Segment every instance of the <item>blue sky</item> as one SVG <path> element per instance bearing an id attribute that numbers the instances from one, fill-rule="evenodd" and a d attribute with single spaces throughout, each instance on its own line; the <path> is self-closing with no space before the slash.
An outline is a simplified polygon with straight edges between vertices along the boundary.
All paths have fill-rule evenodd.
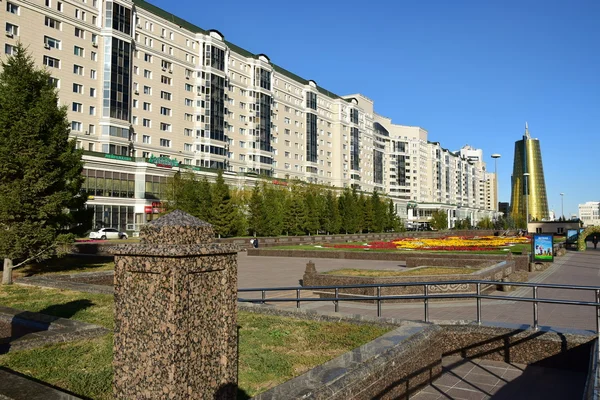
<path id="1" fill-rule="evenodd" d="M 509 201 L 514 145 L 521 137 L 527 120 L 532 137 L 540 139 L 550 208 L 561 213 L 560 193 L 564 192 L 564 214 L 577 213 L 577 204 L 600 199 L 600 0 L 373 0 L 369 1 L 305 0 L 300 2 L 267 0 L 256 2 L 224 0 L 212 2 L 149 0 L 154 4 L 205 29 L 217 29 L 230 41 L 254 53 L 265 53 L 275 63 L 339 95 L 360 93 L 374 100 L 376 112 L 392 118 L 394 123 L 420 126 L 428 130 L 430 141 L 439 141 L 446 149 L 457 150 L 466 144 L 483 149 L 489 171 L 493 169 L 492 153 L 501 153 L 498 163 L 500 201 Z"/>

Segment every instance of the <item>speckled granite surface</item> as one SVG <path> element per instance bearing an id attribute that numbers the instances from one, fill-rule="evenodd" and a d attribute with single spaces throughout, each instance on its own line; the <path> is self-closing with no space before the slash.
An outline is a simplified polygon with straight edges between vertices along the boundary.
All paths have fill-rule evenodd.
<path id="1" fill-rule="evenodd" d="M 210 225 L 178 210 L 160 218 L 145 226 L 140 233 L 141 243 L 118 246 L 115 259 L 115 332 L 114 355 L 114 394 L 117 399 L 234 399 L 237 394 L 237 256 L 236 246 L 212 244 L 213 233 Z"/>

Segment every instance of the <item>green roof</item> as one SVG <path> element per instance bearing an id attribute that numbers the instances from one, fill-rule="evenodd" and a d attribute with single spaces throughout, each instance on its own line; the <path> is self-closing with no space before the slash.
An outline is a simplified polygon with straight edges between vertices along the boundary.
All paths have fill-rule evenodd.
<path id="1" fill-rule="evenodd" d="M 145 10 L 194 33 L 201 33 L 206 34 L 209 32 L 203 29 L 168 12 L 144 0 L 133 0 L 135 6 L 139 7 Z M 275 64 L 271 63 L 275 71 L 289 78 L 306 85 L 307 85 L 309 81 Z M 226 40 L 225 44 L 234 52 L 249 58 L 258 58 L 258 55 L 244 49 Z M 342 99 L 341 97 L 327 90 L 317 86 L 318 92 L 333 99 Z"/>

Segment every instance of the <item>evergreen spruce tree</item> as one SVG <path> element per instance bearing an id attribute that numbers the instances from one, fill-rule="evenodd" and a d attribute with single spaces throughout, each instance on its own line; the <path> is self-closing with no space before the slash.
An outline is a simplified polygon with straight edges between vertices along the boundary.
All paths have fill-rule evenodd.
<path id="1" fill-rule="evenodd" d="M 211 194 L 212 202 L 211 221 L 215 234 L 219 237 L 226 237 L 231 236 L 233 231 L 234 221 L 236 214 L 234 203 L 231 198 L 230 192 L 228 187 L 225 183 L 223 177 L 223 171 L 219 170 L 214 186 L 212 187 Z"/>
<path id="2" fill-rule="evenodd" d="M 304 194 L 305 209 L 306 211 L 305 228 L 306 232 L 313 235 L 318 233 L 318 230 L 320 226 L 319 211 L 316 195 L 313 191 L 307 190 Z"/>
<path id="3" fill-rule="evenodd" d="M 366 231 L 367 233 L 376 231 L 374 220 L 374 214 L 373 205 L 370 198 L 364 197 L 366 196 L 361 195 L 362 200 L 363 204 L 363 231 Z"/>
<path id="4" fill-rule="evenodd" d="M 373 224 L 375 232 L 384 232 L 386 211 L 385 206 L 382 201 L 381 197 L 379 195 L 378 191 L 374 191 L 370 199 L 372 204 L 373 214 Z"/>
<path id="5" fill-rule="evenodd" d="M 264 225 L 264 234 L 268 236 L 277 236 L 281 235 L 284 229 L 285 192 L 271 184 L 264 183 L 263 186 L 263 213 L 261 217 Z"/>
<path id="6" fill-rule="evenodd" d="M 338 201 L 336 197 L 330 189 L 325 198 L 325 203 L 326 217 L 324 226 L 324 230 L 329 234 L 336 234 L 340 232 L 340 228 L 341 222 L 339 210 L 338 205 Z"/>
<path id="7" fill-rule="evenodd" d="M 73 224 L 75 214 L 66 212 L 83 208 L 86 200 L 81 194 L 83 164 L 80 151 L 76 150 L 74 140 L 69 140 L 69 123 L 65 106 L 59 108 L 57 91 L 50 82 L 50 74 L 36 67 L 32 57 L 28 55 L 22 45 L 18 44 L 13 55 L 1 62 L 0 83 L 0 255 L 4 260 L 3 283 L 12 283 L 12 269 L 34 257 L 47 257 L 52 253 L 63 227 Z"/>
<path id="8" fill-rule="evenodd" d="M 306 212 L 304 199 L 298 185 L 292 185 L 288 198 L 287 205 L 287 214 L 286 223 L 288 233 L 292 235 L 302 235 L 305 233 L 306 217 Z"/>
<path id="9" fill-rule="evenodd" d="M 263 223 L 265 216 L 265 211 L 263 205 L 263 194 L 261 190 L 261 187 L 257 181 L 254 187 L 249 201 L 248 208 L 249 215 L 248 216 L 248 224 L 251 235 L 256 236 L 262 236 L 264 233 Z"/>

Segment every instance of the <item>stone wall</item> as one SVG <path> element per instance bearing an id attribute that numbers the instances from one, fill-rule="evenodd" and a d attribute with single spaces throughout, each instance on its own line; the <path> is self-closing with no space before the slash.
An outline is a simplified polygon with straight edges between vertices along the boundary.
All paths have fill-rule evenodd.
<path id="1" fill-rule="evenodd" d="M 451 321 L 437 325 L 417 322 L 380 318 L 372 320 L 375 324 L 384 322 L 398 326 L 394 330 L 352 351 L 342 355 L 255 397 L 258 400 L 291 399 L 312 399 L 355 400 L 408 398 L 423 386 L 435 380 L 441 374 L 441 362 L 444 356 L 460 355 L 465 358 L 482 358 L 515 363 L 530 364 L 581 372 L 588 371 L 596 336 L 581 332 L 535 331 L 524 329 L 520 326 L 475 325 Z M 302 311 L 282 310 L 266 306 L 252 306 L 250 310 L 300 318 L 340 318 L 347 322 L 351 317 L 339 314 Z M 364 323 L 363 317 L 356 323 Z"/>

